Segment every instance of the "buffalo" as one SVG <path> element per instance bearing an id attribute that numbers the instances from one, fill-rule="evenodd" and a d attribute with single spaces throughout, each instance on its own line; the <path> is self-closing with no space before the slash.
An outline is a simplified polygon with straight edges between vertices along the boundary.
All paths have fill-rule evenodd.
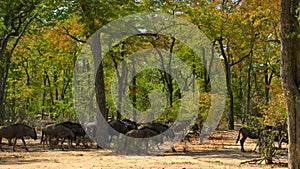
<path id="1" fill-rule="evenodd" d="M 35 129 L 25 124 L 17 123 L 18 124 L 14 124 L 3 127 L 0 130 L 0 148 L 2 152 L 3 150 L 1 145 L 2 143 L 2 138 L 5 138 L 9 140 L 15 138 L 13 145 L 13 151 L 15 151 L 15 147 L 17 142 L 17 139 L 21 139 L 25 147 L 26 151 L 28 151 L 28 149 L 25 142 L 24 137 L 26 137 L 28 136 L 35 140 L 37 139 L 37 135 Z"/>
<path id="2" fill-rule="evenodd" d="M 272 126 L 268 125 L 266 126 L 262 129 L 251 129 L 244 127 L 240 128 L 238 135 L 238 137 L 236 141 L 236 143 L 238 143 L 239 139 L 240 141 L 241 149 L 242 152 L 245 152 L 244 147 L 244 143 L 245 141 L 248 137 L 252 139 L 261 139 L 261 132 L 266 133 L 265 131 L 271 130 L 272 131 L 278 131 L 278 134 L 275 134 L 274 139 L 274 141 L 277 141 L 279 145 L 279 148 L 281 148 L 281 143 L 284 142 L 288 143 L 288 139 L 287 138 L 284 134 L 284 129 L 281 125 L 277 124 L 276 126 Z M 256 149 L 260 142 L 260 140 L 259 140 L 254 150 Z M 241 141 L 240 139 L 240 134 L 242 134 L 242 138 Z"/>

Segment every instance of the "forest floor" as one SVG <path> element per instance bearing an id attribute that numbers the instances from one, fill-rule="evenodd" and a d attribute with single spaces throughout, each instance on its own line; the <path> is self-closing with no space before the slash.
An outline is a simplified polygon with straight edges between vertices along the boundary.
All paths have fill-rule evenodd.
<path id="1" fill-rule="evenodd" d="M 29 152 L 26 152 L 21 141 L 18 141 L 18 145 L 15 152 L 12 151 L 12 147 L 7 145 L 8 144 L 3 145 L 4 152 L 0 152 L 0 169 L 35 169 L 39 168 L 50 169 L 94 169 L 98 168 L 109 169 L 124 168 L 151 169 L 149 168 L 158 169 L 198 169 L 202 168 L 223 169 L 248 169 L 261 168 L 265 169 L 274 168 L 287 168 L 286 166 L 275 164 L 271 165 L 267 165 L 263 163 L 259 164 L 241 164 L 244 162 L 260 158 L 260 154 L 252 152 L 256 144 L 256 141 L 248 138 L 245 143 L 245 148 L 247 152 L 241 152 L 239 143 L 236 143 L 236 141 L 238 131 L 216 131 L 206 143 L 200 145 L 197 140 L 187 143 L 188 152 L 183 152 L 183 142 L 176 145 L 177 153 L 164 153 L 160 155 L 152 156 L 131 156 L 119 155 L 107 150 L 95 149 L 96 146 L 86 149 L 84 147 L 63 151 L 59 149 L 49 150 L 38 143 L 40 140 L 33 141 L 32 139 L 26 140 Z M 284 150 L 275 158 L 275 161 L 283 163 L 287 163 L 287 146 L 283 145 Z M 4 138 L 3 142 L 7 141 Z"/>

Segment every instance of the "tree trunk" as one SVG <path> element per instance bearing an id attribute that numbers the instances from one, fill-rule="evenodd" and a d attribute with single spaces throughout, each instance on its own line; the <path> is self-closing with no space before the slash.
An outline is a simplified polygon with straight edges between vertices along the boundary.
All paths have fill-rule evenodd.
<path id="1" fill-rule="evenodd" d="M 250 61 L 250 62 L 247 74 L 247 100 L 246 115 L 246 119 L 248 122 L 249 115 L 251 115 L 251 77 L 252 65 L 252 61 Z"/>
<path id="2" fill-rule="evenodd" d="M 211 72 L 212 62 L 214 58 L 214 51 L 213 44 L 211 49 L 212 49 L 211 53 L 212 51 L 212 56 L 209 64 L 209 68 L 208 66 L 206 58 L 205 48 L 202 48 L 202 59 L 204 66 L 203 76 L 205 77 L 203 77 L 204 81 L 204 92 L 209 92 L 209 85 Z M 194 67 L 193 70 L 195 69 Z M 193 73 L 195 74 L 194 71 Z"/>
<path id="3" fill-rule="evenodd" d="M 3 75 L 2 70 L 0 70 L 0 79 L 1 77 L 0 81 L 0 125 L 3 125 L 5 116 L 5 106 L 4 104 L 5 100 L 5 96 L 4 98 L 5 92 L 6 80 L 3 78 L 2 77 L 4 77 L 4 73 Z M 1 67 L 0 69 L 2 69 Z"/>
<path id="4" fill-rule="evenodd" d="M 234 109 L 233 94 L 231 84 L 231 78 L 230 73 L 227 73 L 230 72 L 230 68 L 227 72 L 226 70 L 227 74 L 226 72 L 226 79 L 227 87 L 229 102 L 228 113 L 227 117 L 228 119 L 228 124 L 229 130 L 233 130 L 234 128 L 234 115 L 233 111 Z"/>
<path id="5" fill-rule="evenodd" d="M 265 80 L 265 105 L 268 105 L 269 104 L 270 94 L 270 85 L 272 81 L 273 75 L 272 69 L 270 74 L 269 76 L 269 71 L 267 70 L 270 70 L 266 68 L 264 72 Z"/>
<path id="6" fill-rule="evenodd" d="M 43 78 L 43 91 L 42 106 L 42 119 L 44 119 L 44 114 L 46 111 L 45 107 L 46 103 L 46 90 L 47 82 L 46 75 L 44 75 Z"/>
<path id="7" fill-rule="evenodd" d="M 280 25 L 281 33 L 281 69 L 282 85 L 286 99 L 287 108 L 288 112 L 288 120 L 289 142 L 289 152 L 288 161 L 290 169 L 300 169 L 300 122 L 299 124 L 300 116 L 300 89 L 299 91 L 300 83 L 300 69 L 299 65 L 300 61 L 300 41 L 299 36 L 300 28 L 298 20 L 298 13 L 299 12 L 295 13 L 299 6 L 299 0 L 281 0 L 281 13 L 280 17 L 281 21 Z"/>
<path id="8" fill-rule="evenodd" d="M 137 122 L 137 110 L 136 112 L 137 104 L 137 88 L 136 77 L 133 77 L 132 82 L 132 90 L 133 94 L 132 99 L 132 103 L 134 108 L 133 111 L 133 121 Z M 132 74 L 134 75 L 136 74 L 135 65 L 134 66 L 135 62 L 133 60 L 133 69 Z"/>
<path id="9" fill-rule="evenodd" d="M 229 102 L 227 118 L 228 120 L 228 126 L 229 130 L 233 130 L 234 128 L 234 115 L 233 111 L 234 109 L 233 103 L 234 105 L 233 99 L 233 95 L 231 83 L 231 76 L 230 67 L 229 57 L 228 59 L 224 50 L 223 41 L 223 39 L 222 38 L 218 39 L 218 40 L 220 47 L 221 53 L 224 59 L 225 70 L 226 78 L 227 90 Z"/>
<path id="10" fill-rule="evenodd" d="M 5 96 L 6 86 L 8 74 L 8 70 L 10 63 L 12 53 L 8 51 L 5 51 L 6 46 L 7 48 L 7 43 L 4 39 L 4 42 L 2 42 L 1 47 L 2 48 L 0 52 L 0 125 L 3 125 L 5 117 L 5 112 L 6 114 L 5 107 Z"/>
<path id="11" fill-rule="evenodd" d="M 101 111 L 99 113 L 97 110 L 97 117 L 96 115 L 97 121 L 97 125 L 96 132 L 98 133 L 102 133 L 101 138 L 98 134 L 97 137 L 97 142 L 106 143 L 108 142 L 108 137 L 106 125 L 100 122 L 107 121 L 108 121 L 108 112 L 106 106 L 106 98 L 104 80 L 104 76 L 101 49 L 100 37 L 100 33 L 93 34 L 91 47 L 94 60 L 94 69 L 96 73 L 95 76 L 95 86 L 96 100 L 98 109 L 96 109 Z M 100 145 L 105 145 L 103 144 L 102 144 Z M 106 148 L 104 147 L 103 147 L 101 148 Z"/>
<path id="12" fill-rule="evenodd" d="M 172 107 L 173 105 L 173 92 L 174 90 L 172 80 L 172 76 L 169 74 L 165 72 L 164 72 L 166 79 L 168 91 L 169 101 L 169 106 Z M 173 55 L 173 51 L 176 39 L 173 37 L 172 36 L 172 40 L 170 48 L 170 53 L 168 62 L 167 67 L 168 71 L 171 72 L 171 62 Z"/>

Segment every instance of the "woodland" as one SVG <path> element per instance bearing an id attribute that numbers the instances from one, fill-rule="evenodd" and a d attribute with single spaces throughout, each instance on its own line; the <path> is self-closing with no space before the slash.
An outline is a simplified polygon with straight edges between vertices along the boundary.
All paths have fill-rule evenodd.
<path id="1" fill-rule="evenodd" d="M 50 118 L 55 121 L 71 120 L 76 121 L 77 116 L 74 107 L 73 78 L 76 62 L 84 45 L 88 43 L 88 39 L 99 29 L 110 22 L 128 15 L 144 12 L 157 12 L 166 13 L 185 20 L 193 24 L 206 35 L 216 52 L 216 56 L 219 56 L 225 72 L 226 104 L 219 127 L 233 131 L 235 122 L 247 125 L 262 125 L 267 124 L 274 125 L 277 121 L 284 122 L 288 116 L 286 103 L 280 71 L 281 51 L 280 18 L 281 4 L 280 0 L 178 0 L 174 1 L 164 0 L 101 0 L 0 0 L 0 121 L 1 125 L 22 121 L 30 121 L 32 117 Z M 117 68 L 127 56 L 138 51 L 157 47 L 173 53 L 187 64 L 192 72 L 198 85 L 197 90 L 200 94 L 197 116 L 197 123 L 202 124 L 208 114 L 211 103 L 211 87 L 210 70 L 205 67 L 207 63 L 195 56 L 194 52 L 182 42 L 174 38 L 163 35 L 156 34 L 144 36 L 132 36 L 113 46 L 111 50 L 104 56 L 96 77 L 96 94 L 90 97 L 97 97 L 97 102 L 105 118 L 121 119 L 125 117 L 117 111 L 122 107 L 122 101 L 115 102 L 111 93 L 111 86 L 112 78 Z M 166 104 L 162 114 L 157 121 L 165 123 L 174 122 L 181 104 L 180 88 L 174 79 L 167 73 L 159 70 L 151 69 L 138 74 L 132 81 L 130 85 L 129 97 L 133 106 L 140 111 L 145 111 L 150 108 L 149 93 L 153 90 L 160 90 L 166 97 Z M 126 71 L 116 72 L 119 84 L 125 83 L 127 76 Z M 297 32 L 291 32 L 290 36 L 298 37 Z M 90 69 L 94 65 L 85 64 L 86 69 Z M 296 6 L 296 13 L 300 9 Z M 126 94 L 119 91 L 119 95 Z"/>
<path id="2" fill-rule="evenodd" d="M 168 13 L 187 20 L 196 25 L 210 40 L 215 49 L 225 58 L 222 60 L 226 73 L 228 97 L 223 119 L 229 121 L 228 128 L 232 130 L 234 120 L 245 120 L 254 117 L 261 117 L 265 122 L 270 123 L 286 117 L 285 101 L 281 87 L 280 70 L 279 2 L 274 0 L 271 4 L 267 1 L 254 0 L 249 2 L 231 1 L 178 1 L 174 2 L 168 1 L 104 1 L 100 5 L 98 1 L 49 1 L 1 1 L 1 60 L 2 64 L 1 71 L 1 119 L 7 121 L 14 121 L 39 114 L 48 115 L 55 119 L 74 119 L 76 115 L 73 108 L 72 85 L 73 69 L 81 48 L 91 34 L 110 21 L 131 14 L 147 11 L 158 11 Z M 158 40 L 154 37 L 132 37 L 120 44 L 115 46 L 103 64 L 107 80 L 105 80 L 105 91 L 110 91 L 109 77 L 118 63 L 127 55 L 139 50 L 159 46 L 167 51 L 171 50 L 183 60 L 187 60 L 199 85 L 199 92 L 201 92 L 200 111 L 204 117 L 210 104 L 210 81 L 208 73 L 200 59 L 192 60 L 194 52 L 186 48 L 180 42 L 170 38 L 163 36 Z M 163 89 L 168 96 L 168 107 L 176 107 L 180 102 L 180 98 L 176 97 L 176 86 L 171 83 L 172 79 L 158 71 L 148 71 L 136 77 L 136 86 L 138 93 L 135 103 L 137 109 L 142 110 L 149 108 L 147 93 L 153 89 Z M 110 97 L 106 96 L 107 108 L 110 116 L 116 116 L 116 107 Z"/>

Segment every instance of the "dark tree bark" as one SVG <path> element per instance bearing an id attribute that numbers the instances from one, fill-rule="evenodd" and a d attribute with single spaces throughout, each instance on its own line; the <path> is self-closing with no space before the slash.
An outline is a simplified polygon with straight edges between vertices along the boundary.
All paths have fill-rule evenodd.
<path id="1" fill-rule="evenodd" d="M 271 71 L 269 75 L 269 70 L 267 67 L 264 72 L 265 86 L 265 94 L 264 92 L 265 96 L 264 95 L 265 99 L 265 104 L 267 105 L 269 104 L 270 94 L 270 87 L 274 73 L 271 69 Z"/>
<path id="2" fill-rule="evenodd" d="M 289 142 L 289 150 L 288 161 L 290 169 L 300 169 L 300 118 L 300 65 L 299 67 L 300 59 L 300 41 L 299 37 L 300 29 L 298 18 L 300 13 L 296 12 L 299 7 L 299 0 L 281 0 L 280 28 L 281 30 L 281 69 L 282 85 L 286 99 L 287 108 L 288 112 L 288 120 Z"/>
<path id="3" fill-rule="evenodd" d="M 137 110 L 136 112 L 137 104 L 137 84 L 136 77 L 133 77 L 132 82 L 132 90 L 133 94 L 132 99 L 132 103 L 134 108 L 133 111 L 133 121 L 137 122 Z M 133 70 L 132 74 L 134 75 L 136 74 L 135 63 L 133 60 Z"/>
<path id="4" fill-rule="evenodd" d="M 241 62 L 246 58 L 251 56 L 253 52 L 253 45 L 254 47 L 253 43 L 250 48 L 249 53 L 242 57 L 241 57 L 236 61 L 232 61 L 231 55 L 230 52 L 230 48 L 226 48 L 226 52 L 225 53 L 225 48 L 223 42 L 224 42 L 224 38 L 222 37 L 219 38 L 215 40 L 219 43 L 220 50 L 223 57 L 223 60 L 225 68 L 226 83 L 227 87 L 228 101 L 228 113 L 227 111 L 228 126 L 229 130 L 233 130 L 234 128 L 234 103 L 233 99 L 234 99 L 233 95 L 231 79 L 231 67 Z M 226 46 L 231 46 L 228 44 L 226 44 Z"/>
<path id="5" fill-rule="evenodd" d="M 251 88 L 252 90 L 251 85 L 251 78 L 252 64 L 252 60 L 250 60 L 249 66 L 247 74 L 247 101 L 246 114 L 246 118 L 248 121 L 247 117 L 248 118 L 251 113 L 250 114 L 251 108 Z"/>
<path id="6" fill-rule="evenodd" d="M 203 75 L 204 77 L 203 76 L 204 82 L 204 92 L 209 92 L 209 89 L 210 77 L 209 77 L 211 73 L 211 69 L 213 64 L 212 63 L 215 56 L 214 55 L 214 47 L 213 49 L 214 44 L 212 44 L 211 50 L 212 54 L 209 65 L 209 68 L 208 65 L 206 58 L 206 53 L 204 48 L 202 48 L 202 59 L 204 66 Z M 195 74 L 194 71 L 193 73 Z"/>
<path id="7" fill-rule="evenodd" d="M 168 94 L 169 100 L 169 106 L 172 107 L 173 107 L 173 92 L 174 90 L 172 80 L 173 80 L 171 75 L 169 73 L 165 72 L 163 72 L 164 80 L 167 87 Z M 176 39 L 172 37 L 172 41 L 170 47 L 170 51 L 169 60 L 168 60 L 166 65 L 165 65 L 162 57 L 161 56 L 162 62 L 162 67 L 163 67 L 170 72 L 171 72 L 171 62 L 173 55 L 173 50 L 175 43 Z"/>
<path id="8" fill-rule="evenodd" d="M 234 111 L 233 113 L 234 108 L 233 95 L 231 83 L 231 73 L 230 68 L 231 68 L 229 59 L 226 54 L 224 50 L 223 40 L 222 38 L 218 39 L 218 40 L 220 47 L 221 53 L 224 59 L 225 71 L 226 77 L 227 91 L 229 102 L 228 100 L 229 104 L 228 111 L 227 115 L 228 123 L 229 130 L 233 130 L 234 128 Z"/>
<path id="9" fill-rule="evenodd" d="M 171 75 L 165 71 L 161 71 L 161 74 L 163 78 L 164 83 L 164 87 L 167 91 L 168 92 L 168 96 L 169 106 L 172 107 L 173 107 L 173 93 L 174 89 L 172 81 L 173 80 Z M 167 71 L 171 72 L 171 62 L 173 55 L 173 50 L 175 43 L 176 39 L 172 37 L 172 41 L 170 47 L 170 52 L 169 59 L 166 61 L 164 60 L 162 55 L 160 51 L 158 49 L 157 51 L 161 59 L 161 65 L 163 70 L 169 70 Z M 152 44 L 156 49 L 157 47 L 156 45 L 152 43 Z"/>
<path id="10" fill-rule="evenodd" d="M 95 86 L 96 100 L 98 109 L 96 110 L 100 110 L 100 112 L 96 112 L 97 114 L 96 119 L 97 117 L 97 125 L 96 132 L 98 133 L 102 133 L 102 134 L 101 138 L 98 134 L 98 137 L 95 139 L 100 139 L 96 141 L 98 142 L 105 143 L 108 141 L 107 129 L 105 124 L 99 122 L 108 121 L 108 113 L 106 105 L 106 98 L 104 80 L 104 75 L 101 51 L 100 34 L 101 33 L 95 33 L 92 38 L 91 43 L 91 47 L 94 60 L 95 80 Z"/>
<path id="11" fill-rule="evenodd" d="M 7 52 L 3 52 L 3 55 L 1 52 L 0 57 L 0 125 L 3 125 L 4 120 L 5 116 L 5 98 L 6 86 L 8 74 L 8 70 L 10 63 L 11 58 L 11 54 Z M 3 48 L 3 46 L 1 47 L 2 49 L 6 48 L 6 44 Z"/>
<path id="12" fill-rule="evenodd" d="M 125 61 L 121 62 L 122 66 L 122 69 L 120 73 L 118 69 L 118 64 L 116 60 L 112 54 L 111 56 L 112 60 L 113 60 L 116 71 L 117 76 L 118 80 L 118 89 L 119 87 L 118 93 L 117 110 L 117 120 L 121 120 L 122 104 L 123 97 L 124 91 L 124 89 L 123 89 L 126 84 L 125 80 L 128 74 L 127 69 L 127 65 Z M 125 58 L 125 54 L 124 52 L 125 46 L 125 42 L 123 41 L 121 45 L 122 45 L 122 49 L 121 56 L 123 58 Z"/>

